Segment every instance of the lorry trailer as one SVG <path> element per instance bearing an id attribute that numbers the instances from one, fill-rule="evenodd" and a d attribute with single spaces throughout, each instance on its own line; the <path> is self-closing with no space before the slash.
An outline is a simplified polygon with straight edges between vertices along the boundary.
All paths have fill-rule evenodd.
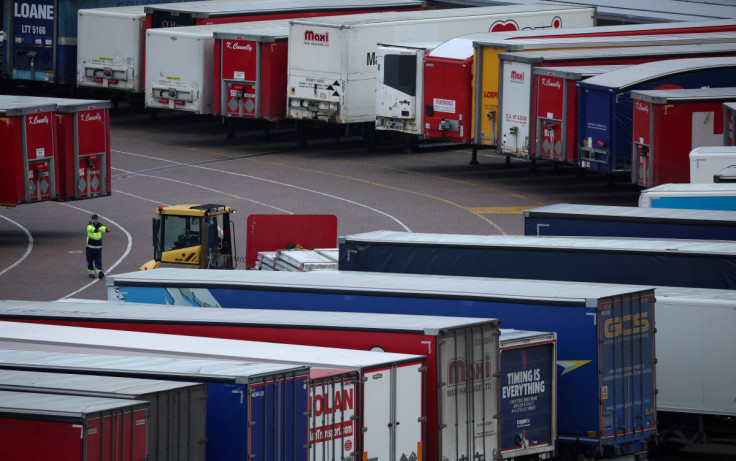
<path id="1" fill-rule="evenodd" d="M 631 182 L 645 188 L 666 183 L 686 183 L 690 176 L 688 171 L 690 164 L 689 154 L 693 149 L 703 146 L 721 146 L 723 138 L 723 102 L 736 101 L 736 87 L 702 88 L 691 89 L 632 91 L 630 97 L 634 100 L 631 157 Z"/>
<path id="2" fill-rule="evenodd" d="M 661 208 L 669 208 L 736 211 L 736 184 L 732 183 L 697 184 L 683 183 L 670 183 L 649 188 L 641 191 L 638 203 L 638 207 Z"/>
<path id="3" fill-rule="evenodd" d="M 251 362 L 158 357 L 110 355 L 113 351 L 91 351 L 87 353 L 63 352 L 61 345 L 48 352 L 35 345 L 35 350 L 13 349 L 12 347 L 32 348 L 32 344 L 0 343 L 0 366 L 3 370 L 30 371 L 85 377 L 84 382 L 97 382 L 98 378 L 125 380 L 165 381 L 177 384 L 193 382 L 203 384 L 206 390 L 206 459 L 222 461 L 233 460 L 247 460 L 254 456 L 264 458 L 276 444 L 284 457 L 306 458 L 307 452 L 304 442 L 307 438 L 307 426 L 304 414 L 308 409 L 306 383 L 310 373 L 309 367 Z"/>
<path id="4" fill-rule="evenodd" d="M 204 271 L 164 270 L 111 275 L 108 279 L 108 300 L 196 306 L 199 299 L 206 299 L 217 307 L 315 310 L 334 312 L 368 312 L 390 314 L 437 315 L 499 318 L 505 327 L 524 330 L 551 331 L 557 334 L 558 356 L 557 381 L 558 403 L 557 423 L 559 443 L 593 452 L 608 453 L 619 450 L 642 450 L 653 433 L 656 420 L 654 388 L 654 341 L 652 332 L 654 311 L 653 290 L 640 286 L 591 286 L 582 288 L 573 283 L 553 283 L 543 286 L 530 281 L 502 281 L 465 277 L 444 277 L 338 271 L 288 272 L 232 271 L 223 274 Z M 623 357 L 618 349 L 629 347 L 641 352 L 630 362 L 613 365 L 610 361 L 612 356 Z M 614 372 L 617 367 L 641 370 L 631 381 Z M 625 334 L 618 326 L 625 315 L 628 323 L 635 315 L 639 319 L 636 327 L 627 328 Z M 624 423 L 626 428 L 609 427 L 609 417 Z M 624 394 L 621 386 L 632 386 L 634 393 Z M 624 407 L 636 409 L 627 415 L 620 413 Z M 607 334 L 598 327 L 605 324 L 611 327 Z"/>
<path id="5" fill-rule="evenodd" d="M 586 236 L 651 238 L 717 240 L 736 240 L 736 216 L 731 212 L 715 210 L 683 210 L 679 209 L 589 205 L 561 203 L 532 209 L 524 210 L 524 234 L 540 236 Z"/>
<path id="6" fill-rule="evenodd" d="M 148 457 L 147 440 L 148 414 L 149 402 L 140 400 L 129 400 L 21 392 L 0 391 L 0 428 L 6 441 L 2 456 L 8 459 L 21 459 L 29 461 L 41 461 L 60 458 L 63 453 L 63 459 L 73 461 L 104 461 L 110 459 L 109 453 L 114 453 L 119 461 L 137 461 Z"/>
<path id="7" fill-rule="evenodd" d="M 736 103 L 727 102 L 723 104 L 724 118 L 724 140 L 723 145 L 728 146 L 736 146 Z"/>
<path id="8" fill-rule="evenodd" d="M 704 183 L 706 184 L 715 182 L 714 176 L 724 169 L 736 164 L 736 145 L 730 145 L 727 144 L 718 146 L 704 146 L 695 148 L 688 154 L 690 175 L 688 183 Z M 724 126 L 724 135 L 728 132 L 730 125 Z M 724 102 L 723 106 L 724 108 L 728 105 Z M 724 125 L 729 122 L 724 119 Z"/>
<path id="9" fill-rule="evenodd" d="M 426 442 L 424 452 L 426 459 L 445 459 L 457 452 L 466 453 L 477 447 L 468 446 L 470 430 L 474 439 L 484 438 L 469 426 L 456 430 L 458 423 L 456 409 L 462 412 L 483 400 L 482 414 L 469 415 L 471 419 L 485 419 L 491 421 L 500 414 L 499 401 L 509 407 L 506 419 L 501 414 L 500 423 L 516 426 L 518 420 L 529 420 L 504 438 L 506 445 L 499 446 L 499 437 L 503 437 L 503 429 L 486 427 L 489 436 L 483 445 L 486 454 L 498 451 L 510 457 L 537 454 L 553 454 L 555 446 L 554 333 L 514 334 L 514 349 L 523 345 L 522 339 L 543 337 L 528 344 L 547 344 L 529 353 L 530 364 L 534 355 L 539 361 L 537 368 L 541 377 L 528 381 L 538 387 L 537 391 L 526 394 L 534 404 L 522 405 L 512 377 L 502 400 L 498 378 L 490 376 L 499 369 L 499 321 L 494 319 L 332 312 L 326 317 L 323 312 L 256 309 L 203 309 L 196 307 L 168 306 L 103 301 L 78 303 L 68 300 L 63 303 L 47 302 L 0 301 L 0 319 L 27 321 L 63 325 L 235 339 L 423 355 L 427 357 Z M 488 388 L 470 387 L 462 370 L 471 370 L 473 364 L 480 364 L 487 375 Z M 524 366 L 509 358 L 509 364 L 501 365 L 509 373 L 523 373 Z M 480 346 L 480 355 L 476 355 L 473 345 Z M 515 356 L 523 350 L 508 354 Z M 546 357 L 547 368 L 542 368 Z"/>
<path id="10" fill-rule="evenodd" d="M 314 405 L 308 416 L 312 423 L 309 429 L 309 457 L 319 459 L 332 457 L 357 461 L 361 459 L 374 457 L 395 460 L 421 457 L 424 443 L 423 435 L 426 361 L 423 356 L 233 340 L 223 339 L 97 329 L 12 322 L 0 326 L 2 340 L 30 343 L 39 347 L 63 347 L 84 352 L 102 348 L 133 355 L 142 353 L 168 357 L 212 358 L 226 360 L 249 360 L 273 363 L 305 365 L 323 369 L 310 374 L 310 401 Z M 337 383 L 333 389 L 342 388 L 334 401 L 328 391 L 326 398 L 323 389 L 331 389 L 331 382 Z M 485 427 L 495 426 L 495 421 L 486 421 Z M 485 439 L 476 441 L 479 446 L 486 443 Z M 475 402 L 480 412 L 482 402 Z M 266 448 L 272 446 L 267 439 Z M 341 444 L 334 443 L 339 437 Z"/>
<path id="11" fill-rule="evenodd" d="M 207 393 L 203 384 L 157 380 L 25 371 L 0 370 L 0 391 L 94 397 L 99 398 L 135 400 L 150 402 L 147 417 L 148 460 L 162 461 L 176 458 L 194 461 L 204 461 L 205 457 L 206 437 L 205 433 Z"/>

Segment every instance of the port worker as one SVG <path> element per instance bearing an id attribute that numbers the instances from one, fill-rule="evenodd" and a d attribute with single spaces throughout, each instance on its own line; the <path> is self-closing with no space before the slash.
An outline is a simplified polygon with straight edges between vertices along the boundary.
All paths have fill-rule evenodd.
<path id="1" fill-rule="evenodd" d="M 111 228 L 100 224 L 98 214 L 93 214 L 87 228 L 86 251 L 86 258 L 89 278 L 97 278 L 101 279 L 105 277 L 102 267 L 102 233 L 110 232 Z"/>

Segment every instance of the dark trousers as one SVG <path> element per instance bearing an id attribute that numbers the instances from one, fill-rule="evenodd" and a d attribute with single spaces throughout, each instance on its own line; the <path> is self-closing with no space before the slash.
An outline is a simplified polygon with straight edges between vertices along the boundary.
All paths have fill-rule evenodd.
<path id="1" fill-rule="evenodd" d="M 86 247 L 86 259 L 89 272 L 90 271 L 94 271 L 95 267 L 101 271 L 102 269 L 102 249 L 98 249 Z"/>

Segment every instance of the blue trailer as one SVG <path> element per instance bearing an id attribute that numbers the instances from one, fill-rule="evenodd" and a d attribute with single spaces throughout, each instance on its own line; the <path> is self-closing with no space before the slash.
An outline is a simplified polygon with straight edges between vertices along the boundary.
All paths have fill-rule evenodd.
<path id="1" fill-rule="evenodd" d="M 524 210 L 524 234 L 540 236 L 588 236 L 695 239 L 710 240 L 736 240 L 736 214 L 726 211 L 698 210 L 685 210 L 665 208 L 647 208 L 616 206 L 585 205 L 561 203 L 527 210 Z"/>
<path id="2" fill-rule="evenodd" d="M 309 369 L 305 367 L 257 363 L 153 357 L 133 357 L 55 352 L 12 350 L 2 349 L 0 353 L 0 368 L 7 369 L 110 376 L 204 383 L 207 395 L 206 426 L 207 446 L 205 459 L 226 461 L 233 460 L 265 459 L 275 445 L 289 455 L 283 459 L 306 459 L 305 441 L 307 428 L 304 414 L 307 410 L 307 392 L 304 385 L 309 375 Z"/>
<path id="3" fill-rule="evenodd" d="M 722 210 L 730 212 L 736 211 L 736 183 L 724 183 L 672 183 L 664 184 L 643 190 L 640 194 L 638 206 L 642 208 L 666 208 L 696 210 Z"/>
<path id="4" fill-rule="evenodd" d="M 73 85 L 76 80 L 77 17 L 78 9 L 166 3 L 177 3 L 184 0 L 5 0 L 2 29 L 4 33 L 3 49 L 4 53 L 2 72 L 2 78 L 17 80 L 26 80 Z"/>
<path id="5" fill-rule="evenodd" d="M 717 240 L 633 238 L 621 237 L 599 237 L 521 236 L 430 234 L 390 231 L 378 231 L 340 237 L 338 269 L 351 271 L 404 273 L 569 281 L 604 283 L 639 284 L 701 288 L 736 289 L 736 242 Z"/>
<path id="6" fill-rule="evenodd" d="M 631 90 L 649 90 L 667 88 L 736 87 L 736 57 L 713 57 L 666 60 L 641 64 L 599 75 L 577 83 L 579 89 L 578 134 L 579 165 L 583 168 L 607 174 L 631 172 L 633 117 L 633 100 L 631 96 Z"/>
<path id="7" fill-rule="evenodd" d="M 180 269 L 158 269 L 108 276 L 110 300 L 179 305 L 197 305 L 202 301 L 214 307 L 287 309 L 347 312 L 365 312 L 500 318 L 504 328 L 556 332 L 558 341 L 557 379 L 558 389 L 558 440 L 567 447 L 574 447 L 609 455 L 646 450 L 646 443 L 656 432 L 654 365 L 654 290 L 643 286 L 584 286 L 567 283 L 536 283 L 529 281 L 498 281 L 476 278 L 357 273 L 341 271 L 289 272 L 237 271 L 204 271 Z"/>

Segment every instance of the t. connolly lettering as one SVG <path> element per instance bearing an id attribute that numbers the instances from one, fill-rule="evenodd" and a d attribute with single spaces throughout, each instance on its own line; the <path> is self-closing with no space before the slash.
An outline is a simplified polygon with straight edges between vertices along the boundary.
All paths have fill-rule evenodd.
<path id="1" fill-rule="evenodd" d="M 48 124 L 49 120 L 48 115 L 41 116 L 33 115 L 28 118 L 28 123 L 31 125 L 37 125 Z"/>
<path id="2" fill-rule="evenodd" d="M 242 45 L 236 42 L 235 43 L 231 42 L 227 44 L 227 48 L 229 49 L 236 50 L 241 50 L 245 51 L 252 52 L 252 47 L 250 43 L 246 44 L 247 45 Z"/>
<path id="3" fill-rule="evenodd" d="M 541 82 L 542 86 L 554 88 L 559 89 L 561 88 L 561 84 L 559 80 L 554 80 L 549 78 L 543 77 L 542 76 Z"/>
<path id="4" fill-rule="evenodd" d="M 637 101 L 636 100 L 635 105 L 636 110 L 644 112 L 649 113 L 649 105 L 643 102 Z"/>
<path id="5" fill-rule="evenodd" d="M 100 113 L 98 113 L 94 115 L 88 114 L 89 113 L 85 114 L 84 113 L 80 115 L 80 117 L 81 121 L 85 122 L 96 121 L 101 121 L 102 117 Z"/>

